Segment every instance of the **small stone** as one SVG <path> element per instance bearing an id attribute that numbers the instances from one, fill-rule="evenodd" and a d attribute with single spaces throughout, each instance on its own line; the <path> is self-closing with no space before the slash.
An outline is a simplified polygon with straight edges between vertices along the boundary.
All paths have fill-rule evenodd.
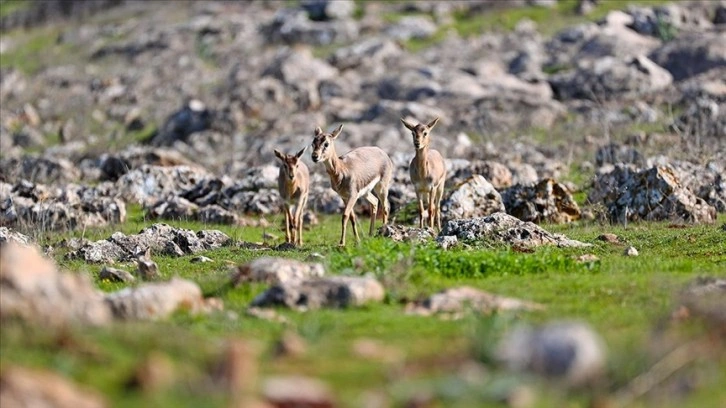
<path id="1" fill-rule="evenodd" d="M 514 310 L 535 311 L 544 309 L 543 305 L 523 300 L 496 295 L 491 293 L 467 286 L 451 288 L 432 295 L 428 298 L 421 302 L 407 305 L 407 313 L 423 315 L 430 315 L 438 313 L 452 315 L 458 317 L 464 312 L 468 310 L 486 314 L 496 311 L 510 311 Z"/>
<path id="2" fill-rule="evenodd" d="M 278 239 L 279 237 L 278 235 L 267 232 L 265 232 L 262 237 L 264 241 L 274 241 Z"/>
<path id="3" fill-rule="evenodd" d="M 498 359 L 506 364 L 510 369 L 518 371 L 529 371 L 556 380 L 562 380 L 566 386 L 575 387 L 593 385 L 601 378 L 605 371 L 606 354 L 603 340 L 588 324 L 580 322 L 553 322 L 540 327 L 518 326 L 504 336 L 497 349 Z"/>
<path id="4" fill-rule="evenodd" d="M 129 385 L 137 387 L 146 393 L 155 393 L 163 390 L 169 387 L 174 382 L 175 372 L 174 364 L 167 355 L 160 352 L 151 352 L 137 367 Z"/>
<path id="5" fill-rule="evenodd" d="M 446 236 L 438 236 L 436 239 L 437 244 L 441 249 L 446 250 L 450 249 L 458 245 L 458 238 L 455 236 L 448 235 Z"/>
<path id="6" fill-rule="evenodd" d="M 147 281 L 159 279 L 161 277 L 158 270 L 158 265 L 151 259 L 150 254 L 150 248 L 145 253 L 141 255 L 137 258 L 137 273 L 142 279 Z"/>
<path id="7" fill-rule="evenodd" d="M 136 279 L 130 272 L 123 270 L 109 267 L 105 266 L 99 273 L 99 279 L 104 280 L 108 280 L 114 282 L 134 282 Z"/>
<path id="8" fill-rule="evenodd" d="M 323 265 L 319 263 L 307 263 L 291 259 L 276 257 L 269 257 L 265 256 L 256 259 L 246 264 L 238 266 L 234 272 L 231 279 L 234 285 L 237 286 L 245 282 L 283 283 L 313 277 L 322 277 L 325 273 Z"/>
<path id="9" fill-rule="evenodd" d="M 256 307 L 251 307 L 246 310 L 246 314 L 249 316 L 264 320 L 280 323 L 289 323 L 288 319 L 284 316 L 280 315 L 278 312 L 273 309 L 268 309 Z"/>
<path id="10" fill-rule="evenodd" d="M 305 354 L 307 350 L 307 345 L 304 339 L 298 334 L 292 331 L 285 331 L 275 345 L 274 350 L 275 355 L 279 357 L 297 357 Z"/>
<path id="11" fill-rule="evenodd" d="M 41 406 L 63 408 L 101 408 L 109 406 L 102 395 L 74 383 L 60 375 L 49 370 L 30 369 L 17 366 L 4 366 L 0 378 L 0 399 L 3 407 L 37 407 Z"/>
<path id="12" fill-rule="evenodd" d="M 634 257 L 638 256 L 639 254 L 638 250 L 634 247 L 632 246 L 630 246 L 625 249 L 624 254 L 625 256 L 629 256 Z"/>
<path id="13" fill-rule="evenodd" d="M 604 233 L 606 234 L 602 234 L 597 238 L 598 240 L 613 244 L 619 244 L 621 243 L 618 236 L 614 234 L 610 233 Z"/>
<path id="14" fill-rule="evenodd" d="M 579 263 L 592 263 L 600 261 L 600 258 L 593 254 L 584 254 L 577 257 L 576 256 L 576 261 Z"/>
<path id="15" fill-rule="evenodd" d="M 213 260 L 212 259 L 205 256 L 198 256 L 193 258 L 189 261 L 192 263 L 202 263 L 213 262 Z"/>
<path id="16" fill-rule="evenodd" d="M 372 278 L 352 276 L 334 276 L 330 277 L 316 277 L 304 279 L 293 279 L 277 283 L 255 298 L 252 302 L 252 306 L 262 307 L 283 306 L 299 310 L 307 310 L 325 308 L 341 308 L 359 306 L 369 303 L 381 302 L 385 295 L 385 290 L 379 281 Z"/>
<path id="17" fill-rule="evenodd" d="M 278 407 L 310 407 L 331 408 L 337 405 L 333 399 L 332 393 L 327 385 L 319 380 L 312 378 L 297 376 L 289 376 L 287 377 L 275 377 L 267 378 L 262 387 L 262 393 L 265 400 L 273 406 Z"/>

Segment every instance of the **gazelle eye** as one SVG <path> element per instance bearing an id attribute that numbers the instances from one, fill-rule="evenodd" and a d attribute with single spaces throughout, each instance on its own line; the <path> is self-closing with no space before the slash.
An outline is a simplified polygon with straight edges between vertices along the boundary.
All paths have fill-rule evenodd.
<path id="1" fill-rule="evenodd" d="M 326 141 L 324 144 L 324 146 L 326 149 L 329 145 L 329 142 Z"/>

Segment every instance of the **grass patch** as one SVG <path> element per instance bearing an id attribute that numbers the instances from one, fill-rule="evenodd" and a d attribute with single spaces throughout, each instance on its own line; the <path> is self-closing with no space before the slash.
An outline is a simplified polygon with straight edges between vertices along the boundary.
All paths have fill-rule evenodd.
<path id="1" fill-rule="evenodd" d="M 588 249 L 541 248 L 531 253 L 519 253 L 506 248 L 478 248 L 441 251 L 431 244 L 414 245 L 365 236 L 360 244 L 338 250 L 339 216 L 327 217 L 305 234 L 306 248 L 283 252 L 255 251 L 230 246 L 205 253 L 214 263 L 190 264 L 191 256 L 155 258 L 165 279 L 177 275 L 197 282 L 204 292 L 223 298 L 226 311 L 202 317 L 179 314 L 165 322 L 122 324 L 100 329 L 74 329 L 62 334 L 17 323 L 4 324 L 0 336 L 0 367 L 16 364 L 50 368 L 104 393 L 117 406 L 227 406 L 225 396 L 193 385 L 203 380 L 220 354 L 224 338 L 252 338 L 259 347 L 260 375 L 300 374 L 318 377 L 329 383 L 344 406 L 355 406 L 363 394 L 371 391 L 386 394 L 397 406 L 421 389 L 431 390 L 443 406 L 494 406 L 495 394 L 518 381 L 492 364 L 492 346 L 507 329 L 519 322 L 543 322 L 555 319 L 584 319 L 603 335 L 609 349 L 609 390 L 618 389 L 654 362 L 644 352 L 655 324 L 671 311 L 675 291 L 697 276 L 723 276 L 726 269 L 726 241 L 718 226 L 708 225 L 674 229 L 665 223 L 640 223 L 625 227 L 592 224 L 544 225 L 548 229 L 595 245 Z M 284 310 L 277 311 L 290 321 L 287 325 L 245 317 L 245 306 L 266 287 L 256 283 L 225 291 L 217 291 L 228 280 L 228 265 L 242 263 L 264 255 L 304 259 L 319 252 L 329 273 L 352 275 L 373 274 L 385 284 L 388 298 L 382 304 L 347 310 L 329 310 L 301 313 Z M 447 287 L 469 285 L 500 294 L 535 301 L 548 306 L 544 312 L 486 316 L 467 315 L 459 321 L 405 315 L 402 305 Z M 157 394 L 148 395 L 127 386 L 137 365 L 154 353 L 167 357 L 184 380 Z M 129 220 L 121 226 L 59 234 L 43 233 L 36 236 L 41 243 L 52 245 L 74 236 L 101 240 L 117 230 L 134 234 L 151 223 L 137 205 L 129 207 Z M 678 401 L 679 406 L 708 406 L 726 396 L 718 382 L 726 379 L 726 361 L 706 362 L 703 370 L 712 376 L 688 399 Z M 167 223 L 184 228 L 221 230 L 237 240 L 259 241 L 266 231 L 281 235 L 281 217 L 272 217 L 275 228 L 221 226 L 181 220 Z M 361 338 L 371 338 L 398 352 L 402 359 L 394 362 L 361 357 L 353 351 L 353 344 Z M 286 329 L 298 333 L 308 344 L 308 352 L 298 357 L 276 357 L 275 342 Z M 60 251 L 54 255 L 63 268 L 91 276 L 104 291 L 118 290 L 127 284 L 98 282 L 96 277 L 102 266 L 66 259 Z M 492 373 L 484 382 L 469 384 L 456 374 L 459 362 L 474 358 L 484 363 Z M 540 406 L 578 405 L 582 396 L 557 394 L 543 387 Z M 612 232 L 642 253 L 637 259 L 622 256 L 623 248 L 595 240 L 602 232 Z M 574 262 L 574 256 L 592 252 L 601 261 L 585 264 Z M 120 264 L 115 266 L 133 271 L 134 265 Z M 720 215 L 719 224 L 726 222 L 726 216 Z"/>
<path id="2" fill-rule="evenodd" d="M 18 11 L 28 8 L 32 3 L 27 0 L 0 0 L 0 18 L 2 18 L 12 14 Z"/>

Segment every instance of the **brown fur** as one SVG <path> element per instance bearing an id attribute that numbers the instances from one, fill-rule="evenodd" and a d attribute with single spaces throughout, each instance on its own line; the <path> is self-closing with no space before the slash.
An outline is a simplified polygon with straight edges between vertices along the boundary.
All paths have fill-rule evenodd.
<path id="1" fill-rule="evenodd" d="M 340 196 L 345 203 L 345 207 L 342 220 L 342 230 L 339 245 L 344 247 L 346 239 L 346 228 L 349 219 L 357 242 L 360 240 L 354 206 L 358 198 L 364 197 L 371 204 L 371 214 L 370 235 L 374 234 L 375 220 L 378 215 L 378 203 L 382 202 L 383 223 L 387 224 L 389 215 L 388 190 L 392 179 L 393 163 L 387 154 L 378 147 L 369 146 L 357 148 L 340 157 L 335 152 L 334 141 L 342 131 L 343 124 L 331 133 L 324 133 L 319 127 L 315 129 L 315 136 L 312 144 L 313 148 L 312 156 L 313 162 L 323 162 L 331 181 L 331 186 Z"/>
<path id="2" fill-rule="evenodd" d="M 414 157 L 410 163 L 409 170 L 411 180 L 417 195 L 419 211 L 419 227 L 424 229 L 424 212 L 428 210 L 428 218 L 426 223 L 428 227 L 441 229 L 441 221 L 440 204 L 443 194 L 446 175 L 446 167 L 444 158 L 438 151 L 430 148 L 430 132 L 439 120 L 438 116 L 428 124 L 412 124 L 401 117 L 401 122 L 411 131 L 416 152 Z"/>

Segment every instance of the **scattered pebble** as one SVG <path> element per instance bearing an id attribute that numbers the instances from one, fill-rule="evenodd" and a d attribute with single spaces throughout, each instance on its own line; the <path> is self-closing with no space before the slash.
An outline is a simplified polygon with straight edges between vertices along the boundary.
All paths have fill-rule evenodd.
<path id="1" fill-rule="evenodd" d="M 213 260 L 212 259 L 205 256 L 198 256 L 193 258 L 189 261 L 192 263 L 202 263 L 213 262 Z"/>
<path id="2" fill-rule="evenodd" d="M 614 234 L 610 233 L 604 233 L 606 234 L 601 234 L 597 239 L 605 242 L 615 244 L 619 244 L 621 243 L 618 236 Z"/>
<path id="3" fill-rule="evenodd" d="M 624 254 L 626 256 L 630 256 L 634 257 L 639 255 L 639 254 L 638 250 L 634 247 L 632 246 L 630 246 L 625 249 Z"/>

